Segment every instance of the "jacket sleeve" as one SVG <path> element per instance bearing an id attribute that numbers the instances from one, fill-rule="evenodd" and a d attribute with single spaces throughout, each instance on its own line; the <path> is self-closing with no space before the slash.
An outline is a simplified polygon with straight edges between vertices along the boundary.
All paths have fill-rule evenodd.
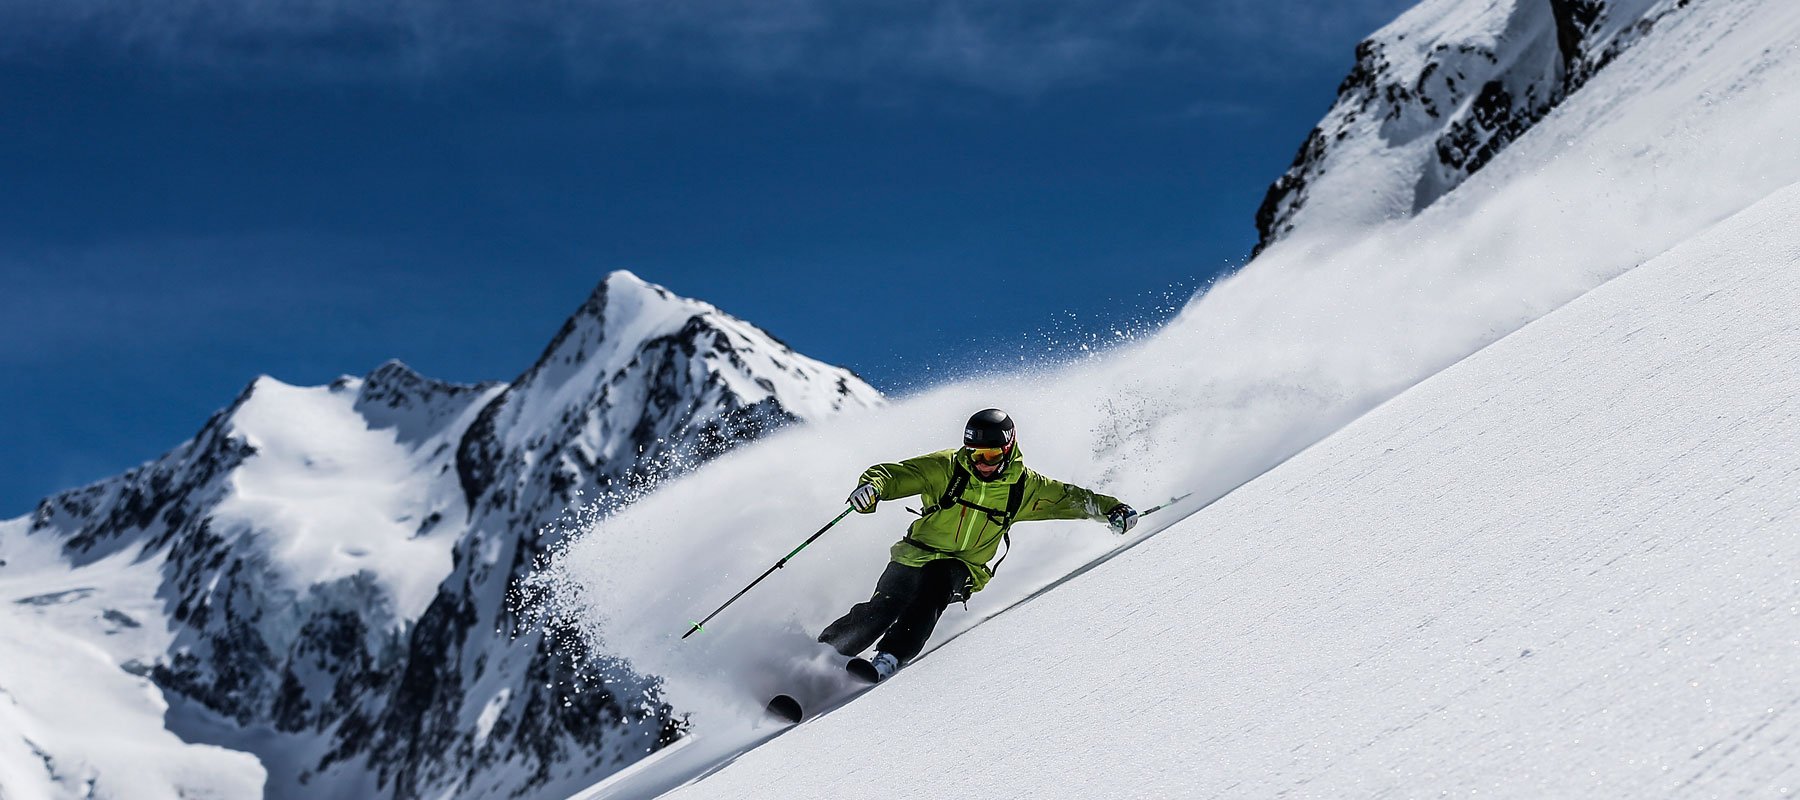
<path id="1" fill-rule="evenodd" d="M 1121 503 L 1117 498 L 1074 485 L 1048 478 L 1028 470 L 1026 480 L 1030 481 L 1024 503 L 1016 519 L 1020 521 L 1045 520 L 1085 519 L 1104 521 L 1109 510 Z"/>
<path id="2" fill-rule="evenodd" d="M 874 465 L 863 472 L 858 482 L 874 485 L 880 493 L 881 500 L 890 500 L 928 493 L 934 495 L 941 494 L 948 482 L 948 457 L 942 453 L 933 453 L 912 458 L 896 463 L 885 463 Z"/>

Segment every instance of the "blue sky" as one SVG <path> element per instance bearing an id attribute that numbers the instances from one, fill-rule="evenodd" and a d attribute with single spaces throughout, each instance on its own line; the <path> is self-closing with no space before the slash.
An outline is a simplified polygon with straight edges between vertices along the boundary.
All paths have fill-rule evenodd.
<path id="1" fill-rule="evenodd" d="M 11 0 L 0 8 L 0 385 L 0 518 L 27 512 L 39 497 L 123 471 L 177 445 L 257 374 L 312 385 L 398 357 L 432 377 L 507 380 L 524 370 L 606 271 L 623 268 L 760 324 L 806 354 L 852 367 L 885 391 L 906 391 L 970 368 L 1045 352 L 1113 325 L 1151 324 L 1250 249 L 1256 203 L 1329 104 L 1358 40 L 1411 4 L 1403 0 L 1162 2 L 1155 0 L 790 0 L 490 2 L 447 0 L 166 0 Z"/>

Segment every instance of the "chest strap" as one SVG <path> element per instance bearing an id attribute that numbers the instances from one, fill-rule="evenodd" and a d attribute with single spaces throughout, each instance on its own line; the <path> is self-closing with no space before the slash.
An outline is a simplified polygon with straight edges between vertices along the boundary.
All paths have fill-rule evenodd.
<path id="1" fill-rule="evenodd" d="M 973 475 L 960 463 L 955 463 L 946 490 L 936 503 L 918 512 L 921 518 L 949 509 L 954 506 L 962 506 L 986 515 L 990 521 L 1000 528 L 1006 551 L 989 569 L 990 575 L 996 573 L 1000 565 L 1010 553 L 1010 527 L 1022 505 L 1026 480 L 1022 477 L 1010 486 L 1005 510 L 994 509 L 971 502 L 962 497 Z M 950 554 L 954 552 L 930 546 L 912 537 L 909 532 L 902 540 L 916 547 L 935 553 Z"/>

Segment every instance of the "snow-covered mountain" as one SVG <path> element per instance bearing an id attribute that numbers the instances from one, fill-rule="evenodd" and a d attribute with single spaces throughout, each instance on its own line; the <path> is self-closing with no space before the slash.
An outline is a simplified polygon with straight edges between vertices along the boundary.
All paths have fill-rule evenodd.
<path id="1" fill-rule="evenodd" d="M 681 797 L 993 794 L 1043 797 L 1299 795 L 1706 796 L 1779 792 L 1795 782 L 1793 565 L 1800 562 L 1794 424 L 1795 187 L 1800 187 L 1800 5 L 1787 0 L 1716 0 L 1685 4 L 1587 4 L 1595 66 L 1579 89 L 1490 144 L 1477 177 L 1440 183 L 1428 205 L 1414 206 L 1437 139 L 1381 140 L 1379 120 L 1358 119 L 1318 163 L 1293 230 L 1147 340 L 1050 374 L 963 382 L 894 404 L 855 426 L 827 422 L 777 446 L 754 446 L 591 527 L 533 579 L 586 634 L 655 675 L 697 733 L 583 797 L 647 797 L 694 780 Z M 761 711 L 772 691 L 792 692 L 826 708 L 848 694 L 840 658 L 811 642 L 815 632 L 868 592 L 906 518 L 896 507 L 848 520 L 690 640 L 678 639 L 683 621 L 789 550 L 799 534 L 780 521 L 830 515 L 862 465 L 947 446 L 968 411 L 993 403 L 1011 411 L 1035 469 L 1147 506 L 1194 491 L 1124 544 L 1091 523 L 1034 523 L 1015 532 L 1002 575 L 941 620 L 924 659 L 845 707 L 783 733 Z M 1488 31 L 1492 52 L 1517 53 L 1561 13 L 1547 3 L 1429 1 L 1378 35 L 1428 55 Z M 1544 62 L 1525 58 L 1484 78 L 1529 87 Z M 777 465 L 800 465 L 803 491 L 770 493 Z M 646 613 L 626 619 L 604 612 L 621 598 L 639 598 Z"/>
<path id="2" fill-rule="evenodd" d="M 526 374 L 507 386 L 446 387 L 411 378 L 302 389 L 261 381 L 172 459 L 47 503 L 35 517 L 0 523 L 5 644 L 68 636 L 101 672 L 80 713 L 153 716 L 166 696 L 170 728 L 262 759 L 146 734 L 138 751 L 76 745 L 86 733 L 39 693 L 44 670 L 2 663 L 0 717 L 22 733 L 0 740 L 0 768 L 67 795 L 115 781 L 231 796 L 266 779 L 274 795 L 558 795 L 680 737 L 592 795 L 642 798 L 710 773 L 687 796 L 1101 795 L 1690 795 L 1775 793 L 1794 784 L 1794 548 L 1794 186 L 1800 186 L 1800 6 L 1788 0 L 1427 2 L 1381 32 L 1269 211 L 1263 255 L 1197 299 L 1159 335 L 1056 372 L 963 381 L 849 420 L 827 412 L 874 402 L 855 380 L 718 325 L 676 339 L 693 315 L 645 313 L 646 331 L 604 312 L 628 304 L 613 278 Z M 945 614 L 925 659 L 847 707 L 776 738 L 760 707 L 777 689 L 828 701 L 845 695 L 841 660 L 812 641 L 820 627 L 866 594 L 906 520 L 897 503 L 848 519 L 688 641 L 683 630 L 836 512 L 864 465 L 952 445 L 969 411 L 990 404 L 1012 411 L 1036 469 L 1146 505 L 1195 492 L 1123 542 L 1091 522 L 1032 523 L 989 588 Z M 622 492 L 784 418 L 761 399 L 811 423 L 740 448 L 579 530 L 526 585 L 568 627 L 514 638 L 504 590 L 555 538 L 534 535 L 580 492 Z M 609 436 L 642 429 L 663 435 L 619 448 Z M 668 297 L 626 281 L 651 313 Z"/>
<path id="3" fill-rule="evenodd" d="M 1260 252 L 1300 227 L 1352 229 L 1416 214 L 1463 182 L 1669 16 L 1683 12 L 1692 0 L 1426 0 L 1358 45 L 1355 66 L 1339 87 L 1337 102 L 1301 146 L 1291 167 L 1272 185 L 1256 215 Z"/>
<path id="4" fill-rule="evenodd" d="M 588 501 L 616 507 L 651 485 L 790 424 L 880 404 L 880 394 L 847 371 L 806 358 L 750 324 L 619 271 L 602 282 L 531 367 L 510 384 L 454 385 L 426 378 L 397 362 L 320 387 L 298 387 L 259 377 L 180 448 L 122 476 L 48 498 L 29 517 L 0 523 L 0 588 L 15 600 L 18 625 L 48 625 L 75 639 L 102 643 L 100 656 L 138 676 L 154 708 L 158 688 L 170 704 L 167 726 L 185 739 L 255 753 L 223 787 L 266 778 L 268 796 L 560 796 L 560 784 L 588 782 L 672 738 L 682 722 L 658 694 L 656 681 L 571 641 L 516 627 L 503 601 L 515 578 L 561 534 L 555 522 Z M 105 760 L 26 736 L 0 743 L 0 752 L 35 752 L 18 776 L 72 793 L 86 780 L 121 781 Z M 172 795 L 212 787 L 188 769 L 142 791 Z M 40 709 L 32 725 L 56 729 L 54 713 Z"/>
<path id="5" fill-rule="evenodd" d="M 1784 797 L 1800 783 L 1800 606 L 1795 606 L 1800 547 L 1800 347 L 1800 183 L 1422 383 L 1218 503 L 919 661 L 845 707 L 797 727 L 670 796 L 675 798 L 956 796 L 977 785 L 985 796 L 1015 798 L 1174 797 Z"/>

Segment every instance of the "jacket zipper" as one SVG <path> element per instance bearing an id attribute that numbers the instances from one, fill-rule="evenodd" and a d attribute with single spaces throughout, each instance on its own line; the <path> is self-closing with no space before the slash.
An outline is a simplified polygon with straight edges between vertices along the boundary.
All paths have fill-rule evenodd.
<path id="1" fill-rule="evenodd" d="M 969 525 L 969 510 L 965 505 L 962 509 L 962 532 L 958 540 L 958 551 L 960 552 L 968 550 L 977 525 Z M 989 486 L 981 486 L 978 490 L 978 504 L 984 507 L 991 507 L 988 502 Z M 986 514 L 977 515 L 977 520 L 986 519 Z"/>

